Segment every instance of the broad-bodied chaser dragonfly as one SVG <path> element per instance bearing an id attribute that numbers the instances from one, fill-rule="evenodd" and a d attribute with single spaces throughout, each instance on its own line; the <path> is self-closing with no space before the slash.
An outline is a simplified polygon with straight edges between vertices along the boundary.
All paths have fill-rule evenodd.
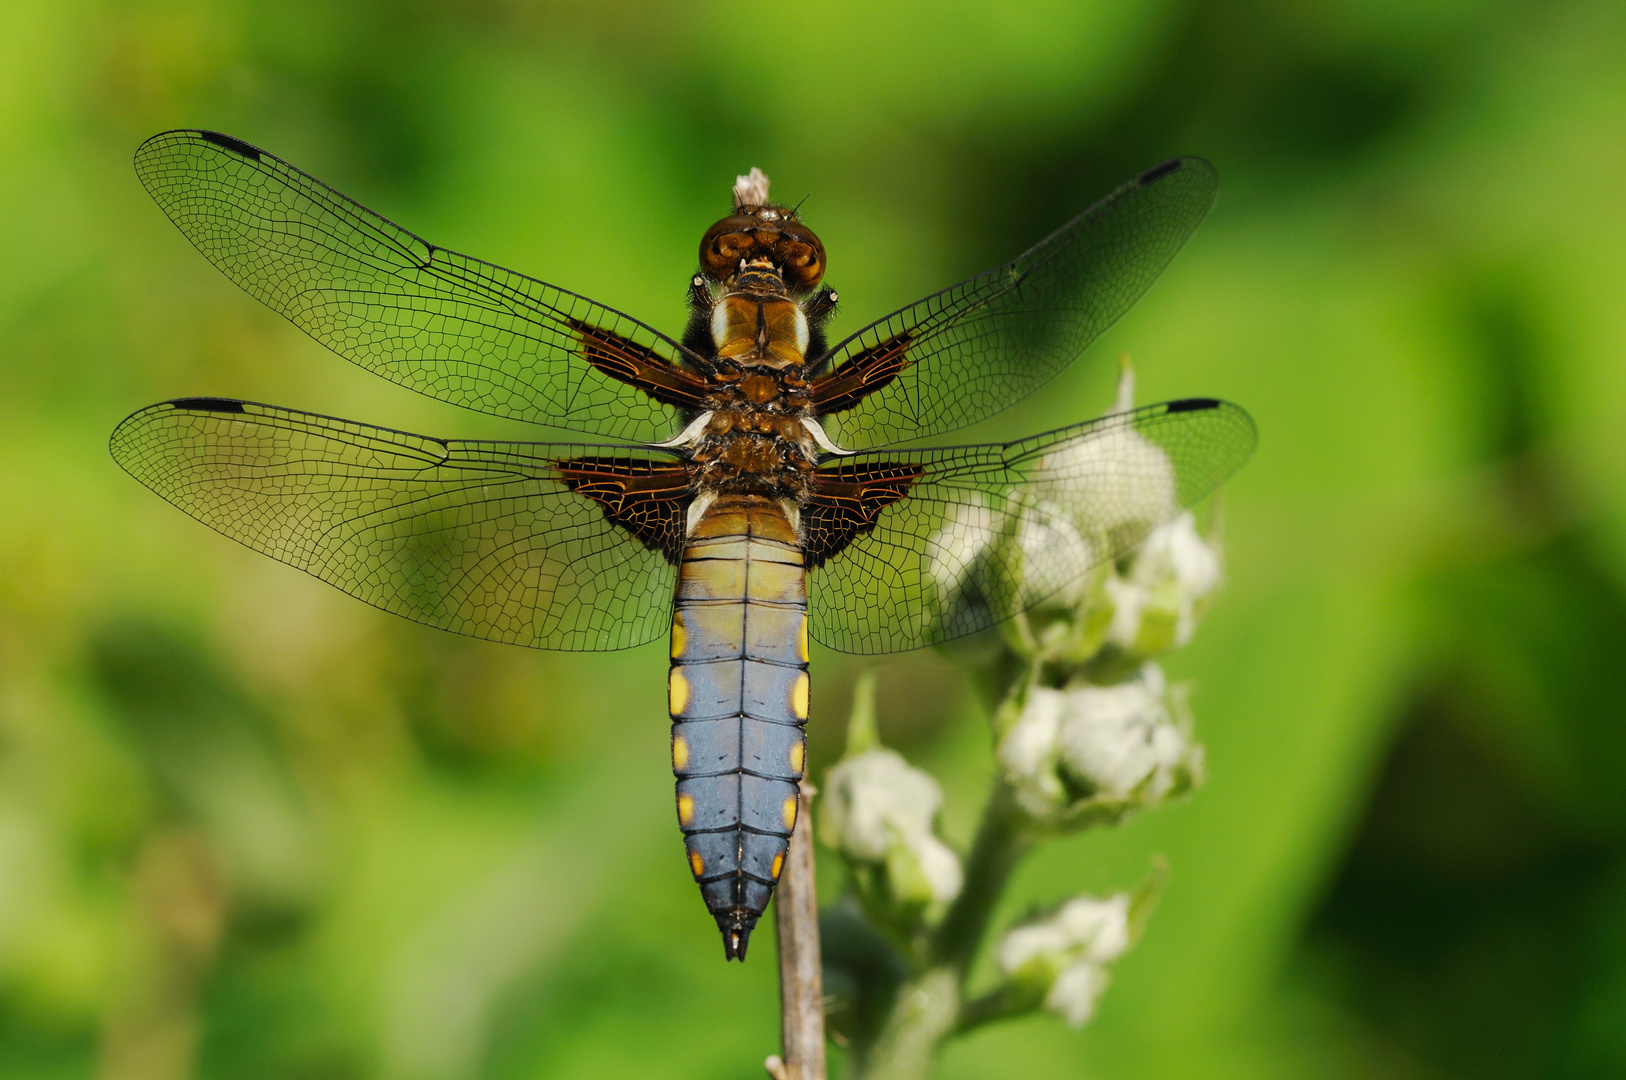
<path id="1" fill-rule="evenodd" d="M 145 141 L 134 159 L 141 182 L 184 235 L 230 279 L 346 359 L 407 388 L 484 413 L 617 440 L 593 444 L 444 440 L 236 399 L 185 397 L 136 411 L 112 433 L 112 457 L 138 480 L 213 529 L 392 613 L 477 638 L 547 649 L 612 651 L 670 635 L 669 706 L 677 811 L 691 869 L 731 958 L 740 958 L 777 881 L 796 820 L 809 701 L 809 640 L 855 654 L 911 649 L 974 633 L 1032 606 L 1129 548 L 1241 467 L 1257 441 L 1253 422 L 1239 407 L 1203 397 L 1150 405 L 1005 444 L 913 449 L 895 447 L 981 421 L 1033 393 L 1133 304 L 1193 232 L 1216 196 L 1216 173 L 1203 159 L 1174 159 L 1138 175 L 1015 260 L 911 304 L 832 344 L 826 330 L 837 305 L 821 241 L 792 209 L 771 203 L 760 173 L 736 186 L 734 211 L 705 231 L 688 293 L 689 325 L 677 339 L 592 300 L 424 241 L 268 153 L 218 132 L 176 130 Z M 1085 545 L 1029 541 L 1061 530 L 1087 537 Z"/>

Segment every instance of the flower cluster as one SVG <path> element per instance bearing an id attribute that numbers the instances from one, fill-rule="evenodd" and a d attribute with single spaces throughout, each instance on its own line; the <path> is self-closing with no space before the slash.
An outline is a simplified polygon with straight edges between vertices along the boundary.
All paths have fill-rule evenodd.
<path id="1" fill-rule="evenodd" d="M 1108 966 L 1131 946 L 1131 896 L 1121 893 L 1103 900 L 1086 897 L 1073 898 L 1048 918 L 1023 925 L 1008 932 L 998 946 L 997 962 L 1011 984 L 1043 1000 L 1044 1007 L 1077 1028 L 1093 1017 L 1096 1001 L 1109 982 Z"/>
<path id="2" fill-rule="evenodd" d="M 1188 642 L 1222 575 L 1219 543 L 1201 537 L 1191 513 L 1183 513 L 1152 530 L 1127 563 L 1099 566 L 1070 605 L 1046 603 L 1017 621 L 1019 633 L 1007 636 L 1007 648 L 1031 669 L 1023 691 L 1009 698 L 995 724 L 996 756 L 1021 808 L 1037 821 L 1050 824 L 1086 823 L 1092 810 L 1116 815 L 1136 807 L 1157 805 L 1188 792 L 1202 781 L 1204 751 L 1192 741 L 1183 685 L 1169 686 L 1154 657 Z"/>
<path id="3" fill-rule="evenodd" d="M 1112 577 L 1112 555 L 1177 515 L 1174 466 L 1164 450 L 1135 430 L 1132 414 L 1107 417 L 1100 428 L 1048 454 L 1036 463 L 1027 484 L 1000 497 L 983 492 L 982 502 L 963 501 L 950 506 L 927 547 L 926 569 L 942 630 L 951 637 L 972 625 L 991 625 L 1017 614 L 1005 627 L 1013 649 L 1073 661 L 1082 660 L 1102 647 L 1108 627 L 1120 638 L 1132 628 L 1112 626 L 1111 619 L 1079 620 L 1081 611 L 1098 616 L 1108 609 L 1150 606 L 1171 588 L 1157 568 L 1148 564 L 1144 580 L 1122 581 L 1113 594 L 1104 591 Z M 1179 543 L 1166 561 L 1192 580 L 1192 552 Z M 1212 581 L 1201 587 L 1205 594 L 1218 581 L 1217 566 Z"/>
<path id="4" fill-rule="evenodd" d="M 1108 576 L 1103 580 L 1103 591 L 1112 613 L 1106 640 L 1126 655 L 1148 657 L 1189 643 L 1197 621 L 1221 580 L 1221 554 L 1217 543 L 1204 540 L 1197 531 L 1194 516 L 1187 511 L 1168 523 L 1153 530 L 1138 550 L 1127 572 Z"/>
<path id="5" fill-rule="evenodd" d="M 1162 863 L 1134 894 L 1074 898 L 1045 916 L 1009 929 L 995 951 L 1002 978 L 978 998 L 964 998 L 968 974 L 1007 878 L 1026 850 L 1060 831 L 1113 822 L 1187 794 L 1203 781 L 1204 750 L 1193 738 L 1185 685 L 1168 683 L 1157 658 L 1187 643 L 1223 576 L 1222 549 L 1179 504 L 1186 498 L 1159 410 L 1132 411 L 1132 376 L 1126 365 L 1115 412 L 1035 459 L 1015 448 L 992 474 L 1010 488 L 968 486 L 944 506 L 924 548 L 918 581 L 929 636 L 964 643 L 945 647 L 971 674 L 991 707 L 996 780 L 965 866 L 933 831 L 942 795 L 934 780 L 879 743 L 875 726 L 873 673 L 861 680 L 849 727 L 847 756 L 826 775 L 820 835 L 847 861 L 855 920 L 831 921 L 843 944 L 825 951 L 828 984 L 858 987 L 838 992 L 861 1075 L 875 1056 L 898 1061 L 953 1034 L 1044 1008 L 1077 1028 L 1090 1021 L 1114 963 L 1134 942 L 1162 886 Z M 998 625 L 1000 633 L 971 640 L 972 631 Z"/>
<path id="6" fill-rule="evenodd" d="M 895 751 L 877 746 L 845 758 L 828 772 L 825 783 L 820 836 L 854 866 L 871 871 L 862 876 L 872 895 L 865 898 L 884 908 L 921 912 L 944 905 L 960 893 L 963 873 L 957 855 L 932 832 L 942 797 L 940 788 L 930 775 L 913 767 Z"/>
<path id="7" fill-rule="evenodd" d="M 1203 749 L 1191 740 L 1180 694 L 1170 692 L 1157 664 L 1147 663 L 1129 680 L 1102 687 L 1081 681 L 1065 689 L 1031 685 L 1024 705 L 997 745 L 996 756 L 1023 810 L 1036 820 L 1059 823 L 1081 803 L 1152 806 L 1187 792 L 1201 782 Z"/>

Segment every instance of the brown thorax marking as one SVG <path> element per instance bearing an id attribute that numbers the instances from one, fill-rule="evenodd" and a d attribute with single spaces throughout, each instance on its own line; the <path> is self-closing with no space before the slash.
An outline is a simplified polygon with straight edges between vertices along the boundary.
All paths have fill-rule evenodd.
<path id="1" fill-rule="evenodd" d="M 753 404 L 762 405 L 781 395 L 781 388 L 777 380 L 767 374 L 753 373 L 745 376 L 739 384 L 741 392 L 745 398 Z"/>
<path id="2" fill-rule="evenodd" d="M 693 449 L 692 462 L 697 469 L 696 478 L 699 489 L 727 492 L 754 492 L 801 499 L 814 467 L 816 447 L 809 432 L 796 416 L 758 410 L 716 409 Z"/>
<path id="3" fill-rule="evenodd" d="M 700 489 L 765 491 L 780 496 L 799 497 L 814 463 L 816 446 L 800 418 L 811 415 L 802 351 L 806 330 L 797 331 L 800 308 L 787 298 L 734 294 L 725 296 L 714 310 L 713 329 L 718 349 L 708 381 L 708 403 L 713 415 L 692 451 L 699 470 L 696 479 Z"/>
<path id="4" fill-rule="evenodd" d="M 808 336 L 806 317 L 796 302 L 782 295 L 754 292 L 730 292 L 717 301 L 712 313 L 711 330 L 718 358 L 751 361 L 777 368 L 802 364 Z"/>
<path id="5" fill-rule="evenodd" d="M 707 407 L 713 409 L 732 409 L 801 415 L 811 415 L 807 380 L 800 362 L 780 367 L 751 356 L 743 363 L 721 359 L 708 377 Z"/>

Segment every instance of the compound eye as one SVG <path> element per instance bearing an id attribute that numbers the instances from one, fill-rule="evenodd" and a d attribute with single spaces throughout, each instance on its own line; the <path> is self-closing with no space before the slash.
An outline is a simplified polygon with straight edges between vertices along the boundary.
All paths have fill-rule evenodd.
<path id="1" fill-rule="evenodd" d="M 726 260 L 733 262 L 745 257 L 756 245 L 755 237 L 747 233 L 729 233 L 715 239 L 711 245 L 711 252 L 714 258 Z"/>
<path id="2" fill-rule="evenodd" d="M 705 270 L 714 277 L 720 279 L 728 277 L 756 245 L 755 239 L 750 233 L 732 232 L 716 236 L 708 236 L 701 250 L 701 261 Z"/>
<path id="3" fill-rule="evenodd" d="M 776 245 L 775 254 L 786 276 L 802 288 L 809 288 L 817 284 L 823 274 L 823 252 L 808 244 L 788 239 Z"/>
<path id="4" fill-rule="evenodd" d="M 805 244 L 790 242 L 779 246 L 780 261 L 787 273 L 805 282 L 810 273 L 817 275 L 818 265 L 815 253 Z"/>
<path id="5" fill-rule="evenodd" d="M 788 278 L 792 279 L 801 288 L 810 288 L 816 285 L 822 277 L 825 269 L 825 254 L 822 244 L 816 235 L 804 225 L 797 222 L 788 222 L 784 227 L 783 233 L 775 245 L 775 255 Z"/>

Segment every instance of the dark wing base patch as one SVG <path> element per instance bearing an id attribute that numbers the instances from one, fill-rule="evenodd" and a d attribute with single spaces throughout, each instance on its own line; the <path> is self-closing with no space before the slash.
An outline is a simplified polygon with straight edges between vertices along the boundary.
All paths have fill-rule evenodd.
<path id="1" fill-rule="evenodd" d="M 556 461 L 561 479 L 569 489 L 596 502 L 608 520 L 624 529 L 651 550 L 658 551 L 675 567 L 681 558 L 685 536 L 685 516 L 691 493 L 687 471 L 681 466 L 664 467 L 622 459 L 595 457 Z"/>
<path id="2" fill-rule="evenodd" d="M 579 320 L 571 319 L 570 324 L 579 336 L 582 357 L 591 366 L 609 377 L 642 390 L 657 401 L 685 408 L 698 408 L 703 404 L 706 387 L 704 382 L 687 372 L 673 366 L 657 352 L 611 331 Z"/>
<path id="3" fill-rule="evenodd" d="M 881 510 L 905 497 L 923 470 L 920 465 L 903 462 L 874 462 L 823 468 L 815 472 L 809 501 L 802 508 L 802 521 L 805 540 L 804 560 L 809 569 L 817 568 L 841 552 L 858 537 L 873 531 Z"/>
<path id="4" fill-rule="evenodd" d="M 907 364 L 906 352 L 912 339 L 911 331 L 905 331 L 857 353 L 839 368 L 816 381 L 811 390 L 811 400 L 816 413 L 823 416 L 855 407 L 863 398 L 890 385 Z"/>

